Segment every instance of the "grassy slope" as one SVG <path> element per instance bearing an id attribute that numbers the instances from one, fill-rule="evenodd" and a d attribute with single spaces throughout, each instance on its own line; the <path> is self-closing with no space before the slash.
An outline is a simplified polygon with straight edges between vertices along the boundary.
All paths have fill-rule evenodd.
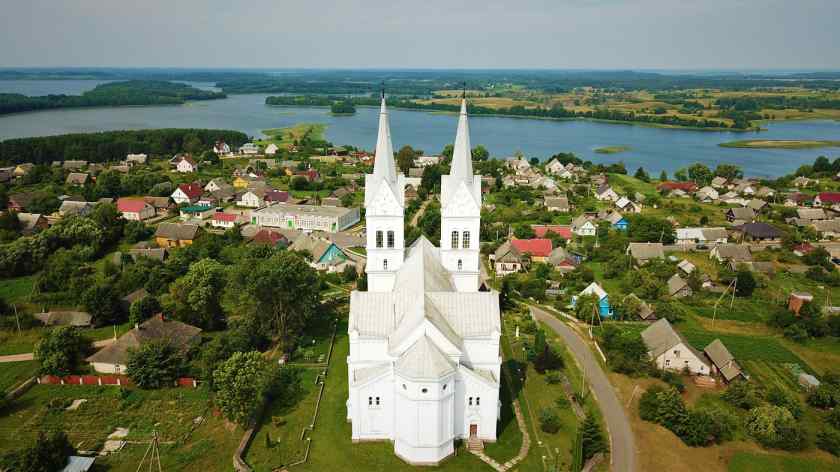
<path id="1" fill-rule="evenodd" d="M 733 456 L 729 466 L 729 472 L 826 472 L 838 470 L 838 465 L 814 459 L 810 459 L 784 456 L 760 453 L 742 452 L 738 452 Z"/>
<path id="2" fill-rule="evenodd" d="M 38 366 L 37 362 L 33 361 L 24 361 L 22 362 L 6 363 L 0 364 L 0 395 L 9 390 L 18 384 L 31 377 L 36 373 Z"/>

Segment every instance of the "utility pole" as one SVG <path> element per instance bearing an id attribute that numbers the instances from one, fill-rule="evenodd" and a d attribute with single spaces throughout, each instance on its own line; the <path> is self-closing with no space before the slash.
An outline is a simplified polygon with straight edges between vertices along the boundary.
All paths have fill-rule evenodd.
<path id="1" fill-rule="evenodd" d="M 148 469 L 149 472 L 154 472 L 154 463 L 157 462 L 157 472 L 162 472 L 159 449 L 159 438 L 156 430 L 153 430 L 153 436 L 145 453 L 135 472 L 140 472 L 145 462 L 147 457 L 149 458 Z"/>
<path id="2" fill-rule="evenodd" d="M 17 327 L 19 335 L 21 335 L 22 334 L 19 320 L 18 312 L 16 306 L 16 304 L 13 304 L 13 307 L 15 315 Z"/>

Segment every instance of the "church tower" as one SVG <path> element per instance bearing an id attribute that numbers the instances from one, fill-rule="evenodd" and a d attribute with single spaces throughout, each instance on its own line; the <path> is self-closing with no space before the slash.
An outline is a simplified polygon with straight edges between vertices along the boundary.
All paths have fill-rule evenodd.
<path id="1" fill-rule="evenodd" d="M 479 262 L 481 191 L 481 177 L 473 174 L 466 100 L 465 93 L 462 101 L 451 166 L 450 174 L 442 177 L 441 204 L 441 240 L 440 244 L 442 264 L 451 272 L 457 291 L 470 292 L 477 291 L 479 286 Z"/>
<path id="2" fill-rule="evenodd" d="M 383 89 L 373 174 L 365 175 L 366 239 L 368 290 L 372 292 L 383 292 L 392 290 L 396 273 L 402 265 L 404 257 L 404 197 L 405 177 L 401 174 L 397 174 L 389 126 L 388 114 Z"/>

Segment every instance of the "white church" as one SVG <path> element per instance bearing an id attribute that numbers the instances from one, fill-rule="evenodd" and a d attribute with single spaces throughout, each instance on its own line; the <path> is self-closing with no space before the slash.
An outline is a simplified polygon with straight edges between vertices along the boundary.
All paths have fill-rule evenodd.
<path id="1" fill-rule="evenodd" d="M 386 106 L 383 95 L 373 175 L 366 175 L 365 188 L 368 292 L 352 291 L 348 329 L 351 350 L 347 359 L 349 374 L 349 396 L 347 400 L 347 420 L 352 422 L 352 441 L 393 441 L 396 456 L 413 465 L 434 465 L 454 453 L 454 440 L 460 438 L 471 441 L 495 441 L 500 409 L 499 395 L 501 359 L 499 345 L 501 330 L 498 292 L 479 292 L 479 236 L 482 180 L 472 170 L 466 100 L 462 101 L 450 174 L 442 177 L 441 206 L 442 240 L 439 248 L 422 236 L 407 249 L 404 240 L 405 176 L 396 172 Z"/>

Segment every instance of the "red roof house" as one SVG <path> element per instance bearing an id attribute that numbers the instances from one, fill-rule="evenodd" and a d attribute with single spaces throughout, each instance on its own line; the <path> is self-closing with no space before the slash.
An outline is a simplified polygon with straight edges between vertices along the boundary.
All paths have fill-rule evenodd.
<path id="1" fill-rule="evenodd" d="M 213 214 L 213 220 L 220 222 L 235 222 L 237 218 L 237 215 L 229 213 L 223 212 L 217 212 Z"/>
<path id="2" fill-rule="evenodd" d="M 189 184 L 180 184 L 178 188 L 183 192 L 191 199 L 198 199 L 203 193 L 203 188 L 200 184 L 196 183 Z"/>
<path id="3" fill-rule="evenodd" d="M 693 192 L 698 188 L 696 183 L 692 182 L 681 182 L 667 181 L 662 183 L 656 188 L 660 191 L 671 191 L 679 189 L 685 192 Z"/>
<path id="4" fill-rule="evenodd" d="M 143 220 L 155 216 L 155 208 L 151 205 L 141 198 L 118 198 L 116 205 L 118 210 L 126 220 Z"/>
<path id="5" fill-rule="evenodd" d="M 289 198 L 289 193 L 285 191 L 275 190 L 271 190 L 266 192 L 263 198 L 264 202 L 287 202 Z"/>
<path id="6" fill-rule="evenodd" d="M 546 257 L 550 256 L 552 249 L 552 243 L 550 239 L 537 238 L 529 239 L 514 239 L 511 240 L 511 245 L 513 246 L 522 253 L 526 253 L 537 258 Z"/>
<path id="7" fill-rule="evenodd" d="M 278 244 L 278 243 L 282 242 L 288 245 L 289 241 L 283 234 L 277 231 L 273 231 L 268 229 L 263 229 L 258 232 L 252 237 L 251 241 L 255 243 L 268 244 L 273 246 Z"/>
<path id="8" fill-rule="evenodd" d="M 820 192 L 814 200 L 814 206 L 820 206 L 824 204 L 832 205 L 840 203 L 840 192 Z"/>
<path id="9" fill-rule="evenodd" d="M 565 225 L 531 225 L 532 228 L 537 238 L 545 238 L 546 234 L 550 232 L 558 235 L 564 239 L 568 240 L 573 238 L 571 226 Z"/>

